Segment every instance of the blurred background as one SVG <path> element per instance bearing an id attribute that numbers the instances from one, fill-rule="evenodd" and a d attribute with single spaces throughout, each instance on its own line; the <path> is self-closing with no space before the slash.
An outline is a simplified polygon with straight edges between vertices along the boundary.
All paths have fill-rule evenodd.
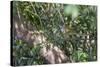
<path id="1" fill-rule="evenodd" d="M 52 3 L 48 3 L 32 2 L 22 1 L 24 2 L 18 1 L 13 1 L 12 4 L 12 9 L 13 29 L 15 29 L 11 32 L 13 32 L 13 39 L 12 50 L 13 48 L 12 54 L 13 58 L 12 65 L 18 66 L 21 65 L 34 65 L 47 64 L 51 64 L 66 63 L 81 62 L 96 61 L 97 59 L 97 8 L 96 6 L 84 5 L 74 5 L 68 4 Z"/>

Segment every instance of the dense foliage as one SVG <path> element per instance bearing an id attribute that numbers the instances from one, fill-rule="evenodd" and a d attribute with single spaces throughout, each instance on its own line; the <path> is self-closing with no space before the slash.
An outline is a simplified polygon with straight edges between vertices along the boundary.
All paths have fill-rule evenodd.
<path id="1" fill-rule="evenodd" d="M 64 51 L 66 55 L 70 58 L 70 62 L 81 62 L 92 61 L 96 61 L 97 59 L 97 8 L 96 6 L 84 5 L 74 5 L 66 4 L 52 3 L 48 3 L 30 2 L 24 2 L 14 1 L 13 4 L 13 14 L 14 16 L 19 14 L 27 21 L 30 21 L 26 23 L 30 23 L 35 29 L 35 30 L 40 31 L 40 30 L 44 32 L 43 35 L 47 38 L 47 42 L 53 43 L 55 45 L 59 47 Z M 22 40 L 16 39 L 14 39 L 13 50 L 13 58 L 14 60 L 13 65 L 27 65 L 40 64 L 44 64 L 45 62 L 44 57 L 43 59 L 39 53 L 38 53 L 42 47 L 40 46 L 36 47 L 36 48 L 28 46 L 30 44 L 28 44 Z"/>

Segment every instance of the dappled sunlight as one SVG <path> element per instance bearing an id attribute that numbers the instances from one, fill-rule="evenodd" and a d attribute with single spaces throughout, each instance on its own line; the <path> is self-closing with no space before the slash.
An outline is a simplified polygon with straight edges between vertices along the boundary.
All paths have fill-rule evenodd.
<path id="1" fill-rule="evenodd" d="M 15 28 L 18 29 L 18 25 L 16 21 L 15 24 Z"/>
<path id="2" fill-rule="evenodd" d="M 56 46 L 55 46 L 52 44 L 48 45 L 50 46 L 47 50 L 47 47 L 44 47 L 47 45 L 43 46 L 43 47 L 40 52 L 43 57 L 49 62 L 53 64 L 56 63 L 57 63 L 69 62 L 68 59 L 68 58 L 61 49 Z"/>
<path id="3" fill-rule="evenodd" d="M 15 12 L 13 18 L 13 28 L 14 30 L 12 31 L 14 35 L 14 39 L 13 47 L 12 49 L 14 50 L 13 53 L 13 65 L 28 65 L 49 64 L 70 63 L 74 62 L 78 62 L 93 61 L 97 60 L 97 29 L 96 25 L 97 21 L 96 13 L 97 7 L 95 6 L 78 5 L 64 4 L 45 3 L 26 2 L 22 2 L 16 1 L 13 5 L 13 9 Z"/>
<path id="4" fill-rule="evenodd" d="M 57 63 L 63 63 L 61 62 L 66 61 L 67 63 L 66 59 L 67 61 L 67 58 L 63 51 L 59 50 L 61 49 L 56 46 L 52 44 L 54 43 L 49 43 L 48 44 L 46 40 L 47 39 L 43 34 L 44 32 L 42 30 L 38 31 L 32 30 L 34 31 L 31 31 L 27 29 L 26 28 L 23 23 L 22 21 L 20 26 L 19 27 L 17 23 L 15 23 L 16 35 L 14 36 L 16 36 L 20 39 L 26 42 L 34 47 L 38 46 L 38 44 L 45 43 L 46 43 L 46 44 L 41 45 L 42 47 L 40 51 L 40 53 L 42 56 L 43 57 L 50 63 L 52 64 Z M 47 45 L 50 47 L 48 49 L 46 46 Z M 17 28 L 20 27 L 20 29 Z"/>

